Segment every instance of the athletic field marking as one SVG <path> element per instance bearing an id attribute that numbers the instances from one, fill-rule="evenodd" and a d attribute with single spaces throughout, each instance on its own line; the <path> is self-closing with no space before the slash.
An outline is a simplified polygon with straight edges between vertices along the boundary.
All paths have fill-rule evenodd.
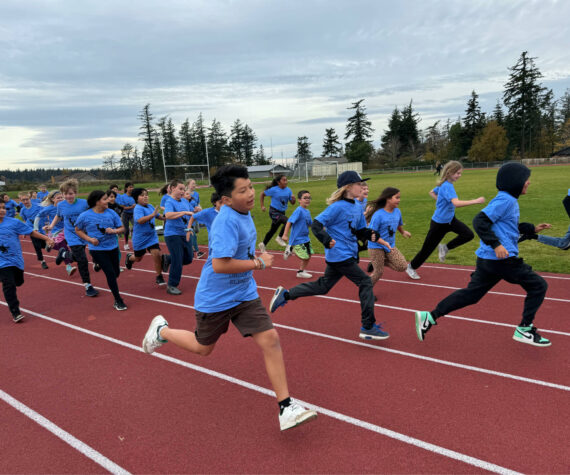
<path id="1" fill-rule="evenodd" d="M 453 459 L 482 469 L 501 474 L 515 474 L 520 473 L 498 465 L 418 439 L 403 434 L 353 417 L 348 416 L 302 400 L 298 399 L 300 403 L 324 415 L 369 431 L 374 432 L 399 441 L 445 457 Z M 276 394 L 271 390 L 231 376 L 172 357 L 155 352 L 151 356 L 224 381 L 228 382 L 273 398 Z M 101 334 L 83 328 L 72 324 L 66 323 L 45 315 L 23 309 L 26 312 L 43 319 L 124 347 L 144 354 L 141 347 Z M 111 472 L 116 471 L 109 468 Z M 116 473 L 127 473 L 124 471 Z"/>
<path id="2" fill-rule="evenodd" d="M 9 405 L 47 430 L 79 452 L 113 474 L 129 474 L 129 472 L 113 462 L 102 454 L 78 439 L 38 413 L 0 389 L 0 398 Z"/>

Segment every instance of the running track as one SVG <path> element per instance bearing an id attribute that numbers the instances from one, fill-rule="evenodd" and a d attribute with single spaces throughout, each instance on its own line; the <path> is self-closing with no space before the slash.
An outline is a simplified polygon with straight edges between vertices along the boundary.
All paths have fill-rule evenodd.
<path id="1" fill-rule="evenodd" d="M 392 335 L 386 342 L 370 343 L 358 339 L 360 314 L 357 289 L 344 279 L 327 296 L 296 300 L 273 315 L 284 349 L 291 395 L 320 412 L 316 421 L 281 434 L 278 428 L 276 402 L 268 384 L 260 352 L 251 340 L 244 341 L 232 326 L 212 355 L 204 359 L 165 344 L 153 357 L 142 353 L 139 345 L 152 317 L 161 312 L 174 328 L 194 329 L 193 294 L 204 260 L 185 266 L 181 296 L 171 296 L 155 285 L 149 257 L 118 280 L 128 311 L 116 312 L 102 273 L 92 273 L 92 281 L 101 293 L 96 299 L 86 297 L 78 275 L 68 279 L 63 266 L 55 267 L 53 251 L 47 258 L 50 270 L 41 270 L 28 239 L 23 241 L 27 280 L 18 293 L 26 319 L 15 326 L 1 300 L 0 392 L 0 473 L 478 473 L 483 472 L 570 473 L 570 341 L 568 275 L 545 274 L 550 287 L 535 323 L 554 345 L 542 350 L 512 341 L 524 298 L 520 288 L 502 283 L 478 304 L 439 321 L 422 344 L 416 339 L 412 311 L 432 308 L 439 299 L 468 282 L 470 268 L 431 264 L 420 268 L 420 282 L 386 269 L 384 278 L 375 286 L 377 318 Z M 267 305 L 276 285 L 295 286 L 295 257 L 285 262 L 277 254 L 274 269 L 255 273 L 261 298 Z M 324 259 L 317 255 L 308 266 L 316 278 L 324 271 Z"/>

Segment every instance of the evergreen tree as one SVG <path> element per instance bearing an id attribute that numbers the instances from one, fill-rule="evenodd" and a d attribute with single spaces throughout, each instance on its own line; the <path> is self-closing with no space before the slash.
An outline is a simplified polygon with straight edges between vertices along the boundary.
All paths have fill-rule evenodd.
<path id="1" fill-rule="evenodd" d="M 270 160 L 266 158 L 263 145 L 260 145 L 254 156 L 254 161 L 255 165 L 267 165 L 272 164 Z"/>
<path id="2" fill-rule="evenodd" d="M 139 128 L 139 135 L 144 144 L 142 157 L 150 170 L 153 177 L 158 176 L 159 165 L 161 161 L 159 157 L 154 154 L 152 145 L 154 129 L 153 124 L 152 126 L 153 117 L 150 111 L 150 105 L 148 102 L 140 112 L 138 116 L 141 122 L 141 126 Z"/>
<path id="3" fill-rule="evenodd" d="M 466 153 L 464 145 L 464 135 L 463 128 L 459 119 L 458 121 L 449 128 L 447 154 L 447 160 L 459 160 L 464 157 Z"/>
<path id="4" fill-rule="evenodd" d="M 570 89 L 567 89 L 564 94 L 559 101 L 560 105 L 558 112 L 557 119 L 559 125 L 563 125 L 570 117 Z"/>
<path id="5" fill-rule="evenodd" d="M 399 139 L 404 151 L 415 156 L 417 148 L 420 142 L 420 136 L 418 126 L 420 120 L 417 113 L 413 111 L 412 101 L 410 101 L 409 105 L 402 110 L 401 117 L 401 121 L 399 127 Z"/>
<path id="6" fill-rule="evenodd" d="M 180 128 L 178 141 L 179 149 L 178 153 L 180 159 L 182 163 L 191 163 L 192 151 L 192 146 L 191 127 L 188 118 L 182 123 Z"/>
<path id="7" fill-rule="evenodd" d="M 295 156 L 301 164 L 312 160 L 312 153 L 310 148 L 311 144 L 306 136 L 301 136 L 303 137 L 298 137 L 297 142 L 297 153 Z"/>
<path id="8" fill-rule="evenodd" d="M 229 147 L 231 155 L 234 161 L 241 163 L 245 163 L 244 151 L 243 150 L 243 126 L 240 120 L 236 119 L 230 130 L 230 134 Z"/>
<path id="9" fill-rule="evenodd" d="M 388 122 L 388 128 L 382 136 L 381 139 L 381 145 L 383 149 L 389 156 L 392 164 L 396 161 L 400 154 L 402 144 L 400 140 L 400 136 L 402 123 L 402 116 L 397 106 L 395 107 Z"/>
<path id="10" fill-rule="evenodd" d="M 171 119 L 166 116 L 160 118 L 157 124 L 160 132 L 161 138 L 162 151 L 166 165 L 174 165 L 178 164 L 177 155 L 178 149 L 174 126 Z"/>
<path id="11" fill-rule="evenodd" d="M 217 167 L 224 165 L 228 158 L 228 142 L 226 134 L 222 128 L 221 123 L 214 119 L 210 128 L 208 136 L 208 149 L 210 166 Z"/>
<path id="12" fill-rule="evenodd" d="M 242 130 L 242 147 L 244 155 L 244 162 L 245 166 L 249 166 L 253 165 L 254 161 L 254 151 L 256 144 L 257 138 L 255 134 L 251 128 L 246 124 L 245 125 Z"/>
<path id="13" fill-rule="evenodd" d="M 339 156 L 342 151 L 342 147 L 337 134 L 334 128 L 330 128 L 325 130 L 325 135 L 323 143 L 323 148 L 322 157 L 330 157 Z"/>
<path id="14" fill-rule="evenodd" d="M 369 158 L 373 151 L 371 139 L 374 131 L 369 120 L 368 120 L 364 105 L 362 105 L 364 98 L 352 104 L 347 110 L 354 110 L 354 115 L 348 118 L 346 127 L 345 140 L 348 140 L 345 146 L 347 161 L 368 163 Z"/>
<path id="15" fill-rule="evenodd" d="M 499 100 L 497 98 L 497 102 L 493 112 L 492 118 L 497 124 L 498 125 L 503 127 L 505 123 L 505 118 L 503 110 Z"/>
<path id="16" fill-rule="evenodd" d="M 207 164 L 206 153 L 206 130 L 204 125 L 202 113 L 200 113 L 198 117 L 190 129 L 190 159 L 188 163 L 197 165 Z M 196 168 L 194 167 L 191 171 L 195 172 Z"/>

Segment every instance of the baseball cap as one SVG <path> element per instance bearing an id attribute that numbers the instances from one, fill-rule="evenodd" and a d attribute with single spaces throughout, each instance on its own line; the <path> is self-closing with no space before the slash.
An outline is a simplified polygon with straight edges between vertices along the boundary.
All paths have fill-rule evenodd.
<path id="1" fill-rule="evenodd" d="M 358 172 L 354 171 L 345 171 L 338 176 L 337 181 L 337 189 L 350 184 L 357 183 L 369 180 L 369 178 L 362 178 Z"/>

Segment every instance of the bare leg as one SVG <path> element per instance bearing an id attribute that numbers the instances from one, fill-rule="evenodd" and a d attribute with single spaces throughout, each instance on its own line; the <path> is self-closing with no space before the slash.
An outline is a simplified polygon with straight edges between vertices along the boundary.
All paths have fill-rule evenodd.
<path id="1" fill-rule="evenodd" d="M 260 333 L 254 334 L 253 338 L 262 350 L 266 367 L 266 371 L 279 402 L 289 397 L 284 360 L 278 334 L 274 328 Z"/>
<path id="2" fill-rule="evenodd" d="M 160 332 L 160 337 L 177 346 L 192 353 L 198 354 L 204 356 L 209 355 L 213 350 L 215 346 L 215 343 L 211 345 L 201 345 L 196 339 L 194 332 L 184 330 L 172 329 L 168 327 L 163 327 Z"/>
<path id="3" fill-rule="evenodd" d="M 153 258 L 154 266 L 157 276 L 160 276 L 162 273 L 162 261 L 160 251 L 157 249 L 151 249 L 151 254 Z"/>

